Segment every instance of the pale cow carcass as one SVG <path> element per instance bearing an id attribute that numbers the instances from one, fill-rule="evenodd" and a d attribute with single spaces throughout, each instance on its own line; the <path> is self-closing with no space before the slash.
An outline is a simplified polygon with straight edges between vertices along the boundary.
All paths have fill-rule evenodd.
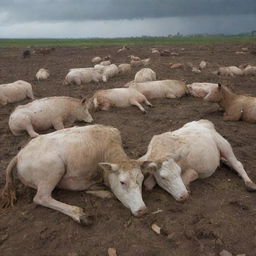
<path id="1" fill-rule="evenodd" d="M 48 69 L 41 68 L 41 70 L 40 68 L 36 74 L 36 77 L 38 81 L 41 80 L 47 80 L 49 78 L 50 74 Z"/>
<path id="2" fill-rule="evenodd" d="M 26 98 L 34 99 L 32 88 L 31 84 L 27 82 L 22 80 L 19 80 L 12 83 L 4 84 L 2 84 L 0 86 L 0 103 L 1 105 L 5 105 L 9 103 L 17 102 L 25 99 Z"/>
<path id="3" fill-rule="evenodd" d="M 186 94 L 187 90 L 187 89 L 184 82 L 183 81 L 175 80 L 158 80 L 156 81 L 151 81 L 140 83 L 130 83 L 130 84 L 129 88 L 133 88 L 137 90 L 144 95 L 147 99 L 162 98 L 177 98 L 181 97 Z"/>
<path id="4" fill-rule="evenodd" d="M 89 126 L 68 128 L 45 135 L 41 135 L 36 138 L 31 140 L 10 162 L 6 170 L 6 183 L 2 191 L 0 200 L 2 207 L 8 207 L 13 205 L 16 199 L 12 173 L 15 166 L 17 166 L 17 173 L 18 177 L 23 184 L 37 190 L 36 194 L 33 200 L 35 203 L 58 211 L 69 216 L 78 223 L 88 225 L 91 221 L 81 207 L 74 206 L 55 200 L 52 196 L 52 191 L 56 188 L 77 191 L 85 191 L 90 194 L 104 198 L 108 198 L 112 196 L 111 192 L 107 191 L 104 186 L 109 187 L 115 196 L 136 216 L 140 216 L 146 213 L 147 209 L 142 198 L 142 186 L 143 176 L 141 169 L 146 168 L 149 162 L 145 162 L 129 159 L 123 149 L 120 133 L 116 128 L 99 125 L 91 125 Z"/>
<path id="5" fill-rule="evenodd" d="M 147 105 L 151 107 L 152 107 L 152 105 L 147 99 L 145 96 L 135 89 L 131 88 L 114 88 L 112 89 L 104 90 L 100 90 L 96 92 L 92 98 L 93 105 L 95 110 L 108 110 L 112 107 L 128 107 L 133 105 L 138 107 L 142 112 L 146 113 L 146 111 L 141 104 L 143 102 Z"/>
<path id="6" fill-rule="evenodd" d="M 207 62 L 203 60 L 204 61 L 201 61 L 199 65 L 199 69 L 202 70 L 206 68 L 207 64 Z"/>
<path id="7" fill-rule="evenodd" d="M 77 69 L 71 69 L 66 76 L 63 83 L 65 85 L 72 84 L 79 85 L 87 83 L 94 82 L 99 83 L 97 82 L 102 81 L 102 76 L 99 71 L 93 68 L 79 68 Z"/>
<path id="8" fill-rule="evenodd" d="M 241 162 L 238 161 L 234 154 L 231 146 L 228 141 L 221 136 L 215 129 L 213 123 L 207 120 L 200 120 L 187 123 L 181 128 L 172 132 L 168 132 L 153 136 L 153 137 L 149 144 L 146 154 L 138 160 L 144 161 L 149 160 L 154 162 L 150 165 L 151 170 L 147 178 L 144 183 L 147 189 L 152 189 L 156 183 L 172 195 L 177 201 L 182 201 L 188 198 L 189 194 L 186 187 L 193 181 L 199 178 L 206 178 L 212 175 L 216 170 L 220 164 L 221 160 L 235 170 L 242 178 L 248 191 L 256 191 L 256 185 L 248 176 Z"/>
<path id="9" fill-rule="evenodd" d="M 106 60 L 99 63 L 99 64 L 104 66 L 108 66 L 111 65 L 111 61 L 110 60 Z"/>
<path id="10" fill-rule="evenodd" d="M 93 64 L 97 64 L 101 62 L 102 60 L 102 58 L 98 56 L 97 56 L 93 58 L 92 57 L 91 61 Z"/>
<path id="11" fill-rule="evenodd" d="M 240 95 L 235 93 L 230 89 L 227 87 L 223 85 L 219 84 L 217 88 L 212 89 L 206 97 L 204 98 L 206 101 L 218 103 L 223 110 L 224 110 L 224 114 L 223 117 L 224 121 L 237 121 L 242 120 L 253 123 L 256 123 L 256 97 L 253 97 L 244 95 Z"/>
<path id="12" fill-rule="evenodd" d="M 190 94 L 195 97 L 198 97 L 203 98 L 207 96 L 210 92 L 212 90 L 216 89 L 218 86 L 218 84 L 216 83 L 196 82 L 195 83 L 189 84 L 186 85 L 188 89 L 189 94 Z"/>
<path id="13" fill-rule="evenodd" d="M 118 66 L 119 73 L 124 74 L 130 73 L 131 71 L 131 65 L 127 63 L 123 63 L 119 65 Z"/>
<path id="14" fill-rule="evenodd" d="M 102 78 L 103 82 L 106 82 L 111 78 L 117 75 L 118 75 L 119 71 L 118 67 L 114 64 L 112 64 L 107 66 L 103 69 Z"/>
<path id="15" fill-rule="evenodd" d="M 243 70 L 243 74 L 246 75 L 256 75 L 256 66 L 247 65 Z"/>
<path id="16" fill-rule="evenodd" d="M 54 97 L 50 97 L 39 99 L 25 105 L 21 105 L 17 107 L 11 114 L 9 120 L 9 126 L 12 133 L 17 136 L 20 135 L 25 131 L 32 137 L 35 137 L 39 135 L 36 131 L 43 131 L 48 129 L 52 127 L 57 130 L 63 129 L 66 127 L 72 126 L 75 121 L 82 121 L 90 123 L 93 119 L 88 110 L 90 106 L 90 101 L 85 99 L 80 100 L 75 98 L 62 96 L 56 96 Z"/>
<path id="17" fill-rule="evenodd" d="M 156 74 L 152 69 L 148 68 L 142 68 L 142 69 L 138 71 L 135 75 L 134 82 L 139 83 L 141 82 L 152 81 L 156 80 Z"/>
<path id="18" fill-rule="evenodd" d="M 220 67 L 217 72 L 218 75 L 227 76 L 232 76 L 230 77 L 237 76 L 241 76 L 243 75 L 243 71 L 239 68 L 235 66 L 230 66 L 228 67 Z"/>

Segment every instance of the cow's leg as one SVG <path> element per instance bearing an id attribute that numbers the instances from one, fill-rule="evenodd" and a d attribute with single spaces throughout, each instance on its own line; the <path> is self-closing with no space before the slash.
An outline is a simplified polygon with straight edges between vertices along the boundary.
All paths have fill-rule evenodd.
<path id="1" fill-rule="evenodd" d="M 144 113 L 146 113 L 146 111 L 143 107 L 139 102 L 135 100 L 131 100 L 130 103 L 131 105 L 135 105 L 136 106 Z"/>
<path id="2" fill-rule="evenodd" d="M 34 138 L 38 136 L 39 136 L 39 134 L 35 132 L 35 131 L 30 121 L 29 121 L 26 126 L 26 129 L 28 133 L 30 136 L 30 137 Z"/>
<path id="3" fill-rule="evenodd" d="M 87 194 L 90 194 L 98 197 L 104 199 L 113 198 L 114 196 L 112 195 L 114 194 L 109 191 L 105 190 L 99 190 L 97 191 L 86 191 Z"/>
<path id="4" fill-rule="evenodd" d="M 193 181 L 197 179 L 199 178 L 197 177 L 199 177 L 197 172 L 195 170 L 191 169 L 187 169 L 182 175 L 181 178 L 182 176 L 182 180 L 185 186 L 187 186 Z"/>
<path id="5" fill-rule="evenodd" d="M 166 97 L 169 98 L 176 98 L 176 96 L 172 93 L 168 92 L 170 93 L 167 93 Z"/>
<path id="6" fill-rule="evenodd" d="M 143 102 L 146 102 L 144 103 L 150 107 L 153 107 L 153 105 L 148 101 L 146 97 L 145 97 Z"/>
<path id="7" fill-rule="evenodd" d="M 51 194 L 53 190 L 57 185 L 59 183 L 65 172 L 65 167 L 64 167 L 62 162 L 60 161 L 54 161 L 56 162 L 51 161 L 51 165 L 49 165 L 48 168 L 52 169 L 53 171 L 52 172 L 48 172 L 48 175 L 43 178 L 37 185 L 37 192 L 33 200 L 35 203 L 44 206 L 61 212 L 66 215 L 70 216 L 72 219 L 81 224 L 87 225 L 91 224 L 90 221 L 83 211 L 81 207 L 73 206 L 63 203 L 52 198 Z M 43 167 L 45 168 L 47 165 Z"/>
<path id="8" fill-rule="evenodd" d="M 33 89 L 27 89 L 26 93 L 27 97 L 33 100 L 34 100 L 34 96 L 32 90 Z"/>
<path id="9" fill-rule="evenodd" d="M 60 130 L 65 128 L 62 120 L 61 119 L 57 119 L 53 121 L 52 124 L 55 130 Z"/>
<path id="10" fill-rule="evenodd" d="M 224 112 L 223 119 L 225 121 L 239 121 L 242 115 L 242 110 L 240 106 L 238 105 L 234 105 Z"/>
<path id="11" fill-rule="evenodd" d="M 245 183 L 246 189 L 249 191 L 256 191 L 256 184 L 252 182 L 252 181 L 247 174 L 243 167 L 242 163 L 237 160 L 234 154 L 231 146 L 228 141 L 223 138 L 220 134 L 216 133 L 216 137 L 218 149 L 219 149 L 222 157 L 226 160 L 228 165 L 234 169 L 242 178 Z"/>

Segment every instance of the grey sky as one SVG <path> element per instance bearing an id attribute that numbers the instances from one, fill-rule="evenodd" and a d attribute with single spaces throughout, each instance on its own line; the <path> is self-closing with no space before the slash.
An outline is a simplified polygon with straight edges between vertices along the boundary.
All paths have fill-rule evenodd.
<path id="1" fill-rule="evenodd" d="M 246 32 L 256 29 L 256 0 L 124 0 L 34 0 L 0 0 L 0 37 L 116 37 L 150 35 L 156 35 L 154 36 L 173 34 L 180 32 L 184 34 L 199 33 L 226 33 L 230 34 Z"/>

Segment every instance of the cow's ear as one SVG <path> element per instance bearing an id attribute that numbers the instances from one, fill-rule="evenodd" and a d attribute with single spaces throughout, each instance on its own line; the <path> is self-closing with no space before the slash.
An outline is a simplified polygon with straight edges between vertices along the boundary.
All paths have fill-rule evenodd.
<path id="1" fill-rule="evenodd" d="M 158 168 L 158 164 L 156 162 L 150 161 L 141 161 L 140 164 L 140 166 L 142 170 L 143 174 L 148 173 L 149 173 L 153 174 Z"/>
<path id="2" fill-rule="evenodd" d="M 144 180 L 143 184 L 146 190 L 151 190 L 155 187 L 156 183 L 156 181 L 153 175 L 154 174 L 149 174 Z"/>
<path id="3" fill-rule="evenodd" d="M 104 162 L 100 162 L 102 163 L 98 163 L 98 164 L 103 170 L 108 172 L 112 172 L 114 173 L 118 171 L 119 167 L 117 164 L 115 164 Z"/>
<path id="4" fill-rule="evenodd" d="M 81 104 L 85 104 L 87 100 L 86 96 L 85 98 L 84 96 L 81 100 Z"/>

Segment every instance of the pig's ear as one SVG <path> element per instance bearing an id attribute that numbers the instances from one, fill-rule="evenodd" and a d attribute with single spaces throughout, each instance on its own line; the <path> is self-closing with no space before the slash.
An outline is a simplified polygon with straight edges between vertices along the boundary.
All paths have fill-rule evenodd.
<path id="1" fill-rule="evenodd" d="M 156 162 L 150 161 L 141 161 L 140 163 L 140 167 L 142 170 L 143 174 L 149 173 L 153 174 L 158 168 L 158 164 Z"/>
<path id="2" fill-rule="evenodd" d="M 105 171 L 115 173 L 118 171 L 119 167 L 117 164 L 113 164 L 105 162 L 101 162 L 97 164 Z"/>

